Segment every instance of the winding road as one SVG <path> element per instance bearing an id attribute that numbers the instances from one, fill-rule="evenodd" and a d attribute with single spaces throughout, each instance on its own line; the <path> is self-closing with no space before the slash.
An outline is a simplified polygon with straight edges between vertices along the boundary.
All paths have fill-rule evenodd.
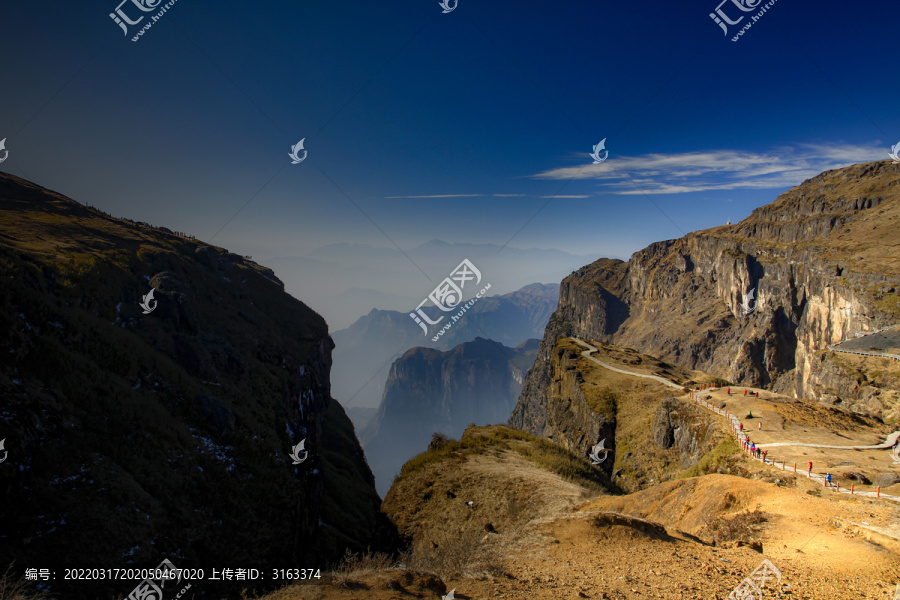
<path id="1" fill-rule="evenodd" d="M 875 445 L 863 446 L 840 446 L 802 443 L 786 442 L 782 442 L 763 444 L 757 444 L 762 448 L 767 448 L 783 446 L 796 446 L 820 448 L 832 449 L 859 450 L 873 450 L 888 449 L 894 447 L 900 437 L 900 431 L 895 431 L 889 435 L 883 443 Z"/>
<path id="2" fill-rule="evenodd" d="M 621 369 L 610 365 L 590 356 L 593 353 L 599 351 L 597 348 L 578 338 L 571 338 L 577 343 L 589 349 L 582 352 L 581 355 L 591 361 L 607 369 L 615 372 L 632 376 L 651 379 L 682 391 L 686 388 L 684 386 L 673 382 L 663 377 Z"/>
<path id="3" fill-rule="evenodd" d="M 685 387 L 663 377 L 625 370 L 605 363 L 591 356 L 598 348 L 578 338 L 573 337 L 573 341 L 588 349 L 580 353 L 583 357 L 611 371 L 632 376 L 651 379 L 683 391 Z M 832 449 L 857 450 L 873 450 L 888 449 L 894 447 L 900 439 L 900 431 L 895 431 L 889 435 L 883 443 L 869 446 L 837 446 L 817 444 L 786 442 L 780 442 L 757 445 L 761 448 L 769 448 L 783 446 L 797 446 Z M 740 421 L 737 417 L 703 400 L 699 391 L 694 391 L 690 395 L 697 403 L 718 414 L 726 416 L 733 425 L 732 430 L 738 438 L 747 438 L 746 430 L 739 429 Z M 856 495 L 885 498 L 895 501 L 900 501 L 900 497 L 883 494 L 879 492 L 873 492 L 857 491 Z M 824 475 L 803 472 L 802 474 L 813 480 L 818 480 L 824 482 Z M 841 489 L 837 488 L 837 492 L 853 494 L 852 490 Z M 720 388 L 712 388 L 707 391 L 713 391 Z M 775 462 L 773 458 L 770 463 L 775 466 Z M 769 463 L 769 459 L 762 462 Z"/>

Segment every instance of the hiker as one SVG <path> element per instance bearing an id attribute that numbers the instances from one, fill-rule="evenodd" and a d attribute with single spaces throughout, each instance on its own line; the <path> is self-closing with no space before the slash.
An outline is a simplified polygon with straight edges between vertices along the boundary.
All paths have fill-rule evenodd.
<path id="1" fill-rule="evenodd" d="M 827 473 L 825 477 L 825 481 L 826 487 L 830 487 L 832 483 L 832 477 L 830 473 Z"/>
<path id="2" fill-rule="evenodd" d="M 758 424 L 758 431 L 761 431 L 761 420 Z"/>
<path id="3" fill-rule="evenodd" d="M 752 411 L 748 410 L 748 412 L 745 418 L 750 419 L 752 419 L 753 418 Z"/>
<path id="4" fill-rule="evenodd" d="M 751 443 L 750 448 L 751 457 L 755 452 L 756 448 L 755 443 Z"/>
<path id="5" fill-rule="evenodd" d="M 766 462 L 767 450 L 764 450 L 762 455 L 762 459 L 764 463 Z"/>
<path id="6" fill-rule="evenodd" d="M 743 392 L 743 395 L 746 396 L 747 396 L 747 392 L 746 388 Z"/>
<path id="7" fill-rule="evenodd" d="M 808 473 L 811 477 L 812 468 L 813 470 L 813 465 L 812 461 L 809 461 L 808 469 Z"/>
<path id="8" fill-rule="evenodd" d="M 727 395 L 731 395 L 730 387 L 729 386 L 726 390 Z"/>
<path id="9" fill-rule="evenodd" d="M 743 423 L 739 424 L 739 431 L 743 432 L 743 424 L 741 424 Z"/>

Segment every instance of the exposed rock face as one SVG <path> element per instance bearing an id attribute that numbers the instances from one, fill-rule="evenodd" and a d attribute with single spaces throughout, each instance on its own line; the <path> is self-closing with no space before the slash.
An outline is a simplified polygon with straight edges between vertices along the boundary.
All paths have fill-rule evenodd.
<path id="1" fill-rule="evenodd" d="M 533 362 L 537 342 L 524 343 L 517 348 L 508 348 L 494 341 L 477 338 L 445 352 L 429 348 L 412 348 L 392 365 L 379 410 L 372 422 L 361 435 L 369 462 L 372 467 L 379 490 L 387 491 L 395 475 L 406 460 L 425 450 L 433 433 L 440 432 L 452 437 L 459 437 L 467 426 L 473 423 L 480 425 L 504 423 L 515 405 L 522 386 L 515 378 L 520 377 L 525 365 Z"/>
<path id="2" fill-rule="evenodd" d="M 658 446 L 666 450 L 675 447 L 679 452 L 682 466 L 686 468 L 696 464 L 705 453 L 712 449 L 715 430 L 715 425 L 712 419 L 706 415 L 697 407 L 684 404 L 673 398 L 665 398 L 658 410 L 653 425 L 653 437 Z"/>
<path id="3" fill-rule="evenodd" d="M 558 337 L 573 335 L 628 347 L 692 369 L 704 370 L 733 382 L 811 398 L 838 401 L 851 408 L 884 417 L 899 417 L 894 382 L 852 377 L 845 369 L 833 368 L 833 355 L 826 346 L 861 332 L 873 331 L 900 322 L 900 269 L 896 260 L 896 248 L 900 246 L 900 166 L 886 161 L 862 164 L 824 173 L 779 196 L 775 202 L 758 209 L 740 223 L 688 234 L 684 238 L 655 243 L 634 254 L 628 262 L 602 258 L 572 274 L 560 284 L 560 303 L 546 330 L 536 362 L 526 378 L 522 396 L 510 425 L 533 431 L 544 430 L 546 390 L 551 389 L 549 355 Z M 745 316 L 742 305 L 754 311 Z"/>
<path id="4" fill-rule="evenodd" d="M 575 367 L 580 355 L 577 351 L 557 347 L 552 354 L 550 361 L 550 369 L 553 374 L 547 393 L 549 400 L 546 404 L 546 412 L 538 418 L 544 424 L 540 432 L 530 431 L 538 435 L 545 436 L 576 454 L 584 455 L 587 448 L 595 445 L 602 440 L 606 440 L 604 447 L 611 450 L 599 467 L 607 473 L 611 474 L 615 458 L 615 414 L 601 414 L 591 408 L 582 390 L 583 376 Z"/>

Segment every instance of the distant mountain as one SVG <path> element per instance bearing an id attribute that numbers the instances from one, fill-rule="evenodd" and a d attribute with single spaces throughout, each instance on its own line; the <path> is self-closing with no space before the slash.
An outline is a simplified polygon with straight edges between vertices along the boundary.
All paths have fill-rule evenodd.
<path id="1" fill-rule="evenodd" d="M 598 255 L 576 255 L 554 249 L 516 248 L 485 244 L 448 243 L 436 239 L 414 248 L 401 250 L 357 244 L 336 243 L 320 247 L 303 256 L 266 257 L 260 261 L 277 271 L 288 292 L 301 299 L 325 318 L 331 331 L 347 328 L 358 318 L 373 309 L 407 311 L 412 309 L 423 299 L 466 257 L 483 273 L 485 283 L 491 283 L 490 295 L 504 295 L 536 281 L 557 283 L 579 267 L 595 259 Z M 308 281 L 316 281 L 316 286 L 309 286 Z"/>
<path id="2" fill-rule="evenodd" d="M 219 566 L 324 566 L 349 551 L 393 550 L 397 534 L 381 511 L 372 476 L 348 417 L 330 395 L 329 373 L 332 345 L 324 319 L 287 293 L 272 271 L 226 250 L 144 225 L 116 219 L 16 177 L 0 174 L 0 356 L 0 437 L 5 444 L 0 472 L 0 566 L 56 568 L 56 579 L 47 584 L 54 596 L 77 599 L 122 597 L 135 582 L 64 580 L 61 567 L 153 567 L 169 556 L 178 568 Z M 204 592 L 219 597 L 237 597 L 247 582 L 203 582 Z M 304 441 L 303 462 L 294 465 L 289 452 Z"/>
<path id="3" fill-rule="evenodd" d="M 347 416 L 353 423 L 356 431 L 362 431 L 371 421 L 377 413 L 377 407 L 371 407 L 351 406 L 346 409 Z"/>
<path id="4" fill-rule="evenodd" d="M 353 287 L 322 299 L 323 306 L 327 306 L 331 316 L 328 320 L 330 331 L 348 327 L 358 319 L 360 315 L 365 315 L 375 307 L 386 310 L 396 310 L 401 312 L 410 307 L 414 307 L 421 299 L 382 292 L 376 289 Z"/>
<path id="5" fill-rule="evenodd" d="M 503 423 L 508 419 L 521 390 L 524 375 L 536 356 L 539 341 L 534 338 L 513 349 L 480 337 L 445 352 L 429 348 L 412 348 L 391 366 L 378 414 L 361 434 L 369 464 L 375 475 L 377 488 L 385 494 L 403 463 L 426 447 L 434 432 L 440 432 L 452 437 L 459 437 L 467 426 L 473 423 L 480 425 Z"/>
<path id="6" fill-rule="evenodd" d="M 432 342 L 410 316 L 408 312 L 387 311 L 375 309 L 346 329 L 337 331 L 332 334 L 336 347 L 333 353 L 332 378 L 332 393 L 343 405 L 377 407 L 380 403 L 391 363 L 410 348 L 420 346 L 447 350 L 461 343 L 482 337 L 497 341 L 504 345 L 513 347 L 530 338 L 540 338 L 548 321 L 558 302 L 558 285 L 531 284 L 509 294 L 482 298 L 437 342 Z"/>

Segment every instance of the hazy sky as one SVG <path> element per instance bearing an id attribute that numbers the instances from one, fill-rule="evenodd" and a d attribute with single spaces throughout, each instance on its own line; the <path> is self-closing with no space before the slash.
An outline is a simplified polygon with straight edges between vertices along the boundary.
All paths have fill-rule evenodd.
<path id="1" fill-rule="evenodd" d="M 682 2 L 477 2 L 463 0 L 447 15 L 436 0 L 412 2 L 249 2 L 178 0 L 135 43 L 130 40 L 165 3 L 145 14 L 134 3 L 156 4 L 158 0 L 96 1 L 4 2 L 1 7 L 0 134 L 10 155 L 0 168 L 117 215 L 169 226 L 258 259 L 304 255 L 325 244 L 343 242 L 409 251 L 428 240 L 559 249 L 572 254 L 626 257 L 650 242 L 742 218 L 783 191 L 828 168 L 884 157 L 900 137 L 896 43 L 900 4 L 887 0 L 864 3 L 778 1 L 735 43 L 730 38 L 766 4 L 744 14 L 729 0 L 720 8 L 729 19 L 745 18 L 726 35 L 710 17 L 719 0 Z M 129 19 L 145 18 L 126 34 L 109 16 L 118 6 Z M 609 159 L 594 166 L 588 152 L 605 137 Z M 294 166 L 287 154 L 304 137 L 307 159 Z M 429 281 L 410 264 L 404 276 L 421 277 L 426 294 Z"/>

